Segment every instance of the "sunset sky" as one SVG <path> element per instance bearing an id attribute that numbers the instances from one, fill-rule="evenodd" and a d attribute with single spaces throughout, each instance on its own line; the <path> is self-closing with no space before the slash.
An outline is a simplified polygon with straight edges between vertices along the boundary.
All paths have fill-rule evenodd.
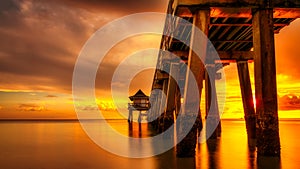
<path id="1" fill-rule="evenodd" d="M 77 118 L 73 108 L 72 91 L 72 78 L 74 65 L 81 49 L 91 35 L 102 26 L 117 18 L 139 12 L 165 12 L 167 7 L 167 0 L 141 0 L 137 1 L 131 0 L 107 0 L 54 0 L 50 1 L 44 0 L 0 0 L 0 7 L 0 118 Z M 280 109 L 279 114 L 281 118 L 291 118 L 300 117 L 300 51 L 299 47 L 300 41 L 300 18 L 275 35 L 278 92 Z M 122 59 L 138 50 L 146 48 L 159 48 L 161 36 L 155 35 L 144 35 L 129 38 L 117 44 L 109 52 L 100 66 L 96 80 L 96 95 L 99 108 L 103 110 L 110 110 L 114 107 L 110 95 L 110 82 L 114 71 Z M 238 78 L 235 64 L 225 67 L 227 89 L 224 118 L 243 118 Z M 149 94 L 153 76 L 153 69 L 141 73 L 131 84 L 129 94 L 133 94 L 140 88 Z M 253 62 L 249 66 L 253 83 Z M 84 110 L 89 111 L 93 107 L 85 106 Z"/>

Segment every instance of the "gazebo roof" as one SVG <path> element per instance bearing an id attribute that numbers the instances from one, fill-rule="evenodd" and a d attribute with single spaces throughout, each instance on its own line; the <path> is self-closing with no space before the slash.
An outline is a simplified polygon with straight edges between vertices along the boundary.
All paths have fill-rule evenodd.
<path id="1" fill-rule="evenodd" d="M 140 88 L 136 93 L 135 95 L 129 97 L 129 98 L 132 102 L 134 98 L 147 98 L 148 100 L 149 96 L 145 95 L 144 93 Z"/>

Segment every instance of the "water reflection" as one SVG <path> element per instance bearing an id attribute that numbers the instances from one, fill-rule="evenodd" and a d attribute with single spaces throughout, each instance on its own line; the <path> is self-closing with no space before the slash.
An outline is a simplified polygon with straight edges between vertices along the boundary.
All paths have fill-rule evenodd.
<path id="1" fill-rule="evenodd" d="M 222 121 L 222 138 L 215 140 L 210 140 L 205 143 L 197 145 L 196 154 L 196 158 L 176 158 L 176 151 L 174 148 L 160 155 L 148 158 L 138 159 L 120 157 L 102 149 L 95 144 L 83 131 L 78 122 L 5 122 L 0 123 L 0 157 L 1 168 L 30 168 L 34 169 L 43 168 L 47 169 L 70 168 L 78 169 L 81 168 L 111 168 L 134 169 L 146 168 L 153 169 L 161 168 L 162 169 L 230 169 L 234 168 L 249 169 L 290 169 L 299 168 L 300 164 L 299 154 L 300 146 L 299 141 L 300 121 L 292 121 L 280 122 L 280 131 L 282 152 L 281 159 L 268 157 L 256 157 L 255 139 L 247 141 L 247 136 L 244 122 L 228 121 Z M 122 121 L 110 121 L 110 124 L 121 133 L 133 137 L 147 137 L 152 136 L 151 132 L 146 124 L 141 124 L 139 129 L 138 123 L 133 123 L 129 126 L 126 120 Z M 158 145 L 152 145 L 148 147 L 138 147 L 124 142 L 120 142 L 103 131 L 100 134 L 102 138 L 109 142 L 115 141 L 116 145 L 120 148 L 128 146 L 135 151 L 142 149 L 149 149 L 151 152 L 153 147 Z"/>
<path id="2" fill-rule="evenodd" d="M 257 163 L 258 169 L 281 169 L 281 161 L 279 157 L 257 157 Z"/>
<path id="3" fill-rule="evenodd" d="M 256 139 L 249 139 L 248 142 L 248 169 L 255 169 L 256 165 Z"/>
<path id="4" fill-rule="evenodd" d="M 223 126 L 223 134 L 221 138 L 215 139 L 210 139 L 203 143 L 197 145 L 196 150 L 196 156 L 193 158 L 177 158 L 175 148 L 172 149 L 160 155 L 153 157 L 156 162 L 156 168 L 173 169 L 226 169 L 237 168 L 260 169 L 281 169 L 281 163 L 279 158 L 262 157 L 257 158 L 256 153 L 256 140 L 252 139 L 248 140 L 247 138 L 246 129 L 243 122 L 227 122 Z M 152 135 L 148 132 L 151 132 L 145 124 L 133 123 L 128 123 L 129 135 L 131 137 L 148 137 Z M 137 148 L 136 145 L 131 145 L 132 147 Z"/>
<path id="5" fill-rule="evenodd" d="M 149 137 L 153 135 L 153 131 L 152 131 L 148 128 L 148 124 L 144 123 L 130 122 L 128 124 L 128 136 L 131 137 L 138 138 L 142 138 Z M 117 129 L 118 132 L 118 129 L 119 128 L 113 127 Z"/>
<path id="6" fill-rule="evenodd" d="M 206 143 L 208 152 L 207 156 L 208 160 L 208 165 L 210 169 L 216 169 L 220 168 L 219 165 L 220 164 L 218 152 L 219 152 L 219 148 L 220 140 L 218 139 L 208 139 Z"/>

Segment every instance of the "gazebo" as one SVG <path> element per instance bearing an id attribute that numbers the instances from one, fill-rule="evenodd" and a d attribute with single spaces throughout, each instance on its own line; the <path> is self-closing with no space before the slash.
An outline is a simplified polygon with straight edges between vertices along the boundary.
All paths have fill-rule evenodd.
<path id="1" fill-rule="evenodd" d="M 135 95 L 129 97 L 130 101 L 130 103 L 128 103 L 129 116 L 128 117 L 128 122 L 132 122 L 133 121 L 133 117 L 132 113 L 134 110 L 139 112 L 138 122 L 141 122 L 141 116 L 147 116 L 147 109 L 148 111 L 150 107 L 149 100 L 149 96 L 145 95 L 143 91 L 140 88 L 135 94 Z M 145 113 L 142 113 L 142 111 L 145 111 Z"/>

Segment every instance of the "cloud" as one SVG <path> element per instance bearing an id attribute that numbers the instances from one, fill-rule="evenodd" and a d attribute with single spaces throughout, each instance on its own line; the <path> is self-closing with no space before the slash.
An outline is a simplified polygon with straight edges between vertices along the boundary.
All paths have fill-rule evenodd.
<path id="1" fill-rule="evenodd" d="M 300 69 L 299 65 L 300 63 L 300 52 L 299 48 L 300 40 L 300 19 L 297 19 L 288 26 L 281 30 L 280 33 L 275 36 L 276 53 L 277 69 L 277 73 L 279 74 L 283 74 L 292 76 L 293 78 L 298 80 L 300 77 L 300 73 L 299 75 Z"/>
<path id="2" fill-rule="evenodd" d="M 0 110 L 1 110 L 5 107 L 2 106 L 0 106 Z"/>
<path id="3" fill-rule="evenodd" d="M 98 108 L 94 106 L 85 106 L 80 108 L 82 109 L 80 110 L 89 111 L 93 111 L 98 110 Z"/>
<path id="4" fill-rule="evenodd" d="M 55 95 L 50 95 L 50 94 L 44 97 L 52 98 L 59 97 Z"/>
<path id="5" fill-rule="evenodd" d="M 73 69 L 78 55 L 86 40 L 99 28 L 103 25 L 117 18 L 134 12 L 155 11 L 164 11 L 166 8 L 167 1 L 156 0 L 150 1 L 143 0 L 139 1 L 133 1 L 113 0 L 109 1 L 103 0 L 98 1 L 94 0 L 55 0 L 51 1 L 41 0 L 5 0 L 0 2 L 0 68 L 0 83 L 1 89 L 16 90 L 39 90 L 44 91 L 71 92 Z M 111 75 L 118 62 L 111 63 L 112 59 L 102 65 L 106 73 L 97 78 L 110 84 Z M 123 51 L 115 51 L 109 56 L 114 56 L 120 58 L 116 53 L 126 53 Z M 110 85 L 105 85 L 104 91 L 109 89 Z M 129 45 L 136 46 L 136 42 L 132 41 Z M 125 49 L 128 49 L 129 42 L 127 43 Z M 137 44 L 142 44 L 139 40 Z"/>
<path id="6" fill-rule="evenodd" d="M 85 42 L 92 33 L 103 24 L 116 17 L 114 14 L 102 14 L 91 13 L 83 9 L 68 6 L 61 2 L 28 0 L 28 1 L 18 0 L 20 1 L 1 1 L 0 22 L 0 73 L 1 75 L 0 82 L 2 89 L 45 90 L 56 90 L 70 92 L 71 88 L 73 68 L 77 57 L 81 49 Z"/>
<path id="7" fill-rule="evenodd" d="M 163 12 L 167 9 L 165 8 L 164 8 L 168 2 L 168 0 L 150 0 L 152 1 L 146 0 L 138 0 L 140 1 L 132 0 L 125 0 L 127 1 L 121 0 L 64 0 L 65 3 L 79 7 L 84 8 L 88 10 L 96 11 L 100 9 L 118 10 L 124 12 L 128 13 L 132 13 L 150 11 L 159 11 Z"/>
<path id="8" fill-rule="evenodd" d="M 289 95 L 285 95 L 279 98 L 279 109 L 282 110 L 300 110 L 300 97 L 293 94 L 287 94 Z"/>
<path id="9" fill-rule="evenodd" d="M 45 110 L 45 107 L 40 105 L 34 104 L 19 104 L 18 108 L 17 109 L 17 110 L 22 111 L 41 111 Z"/>

